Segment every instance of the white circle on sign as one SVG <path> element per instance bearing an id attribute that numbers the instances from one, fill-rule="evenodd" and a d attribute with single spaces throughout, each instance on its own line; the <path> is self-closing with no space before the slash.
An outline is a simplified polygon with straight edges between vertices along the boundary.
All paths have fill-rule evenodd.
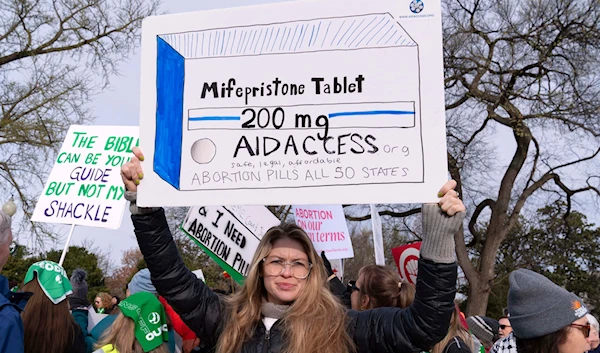
<path id="1" fill-rule="evenodd" d="M 62 284 L 62 277 L 60 275 L 56 275 L 55 280 L 58 284 Z"/>
<path id="2" fill-rule="evenodd" d="M 400 270 L 400 274 L 402 278 L 412 283 L 412 284 L 416 284 L 418 272 L 417 269 L 418 259 L 420 254 L 419 250 L 413 247 L 410 247 L 403 251 L 400 257 L 398 262 L 398 266 Z"/>
<path id="3" fill-rule="evenodd" d="M 148 322 L 149 322 L 154 325 L 158 324 L 160 321 L 160 315 L 156 312 L 152 312 L 148 317 Z"/>
<path id="4" fill-rule="evenodd" d="M 192 146 L 191 149 L 191 154 L 194 161 L 200 164 L 206 164 L 212 161 L 216 154 L 216 146 L 213 141 L 207 138 L 197 140 Z"/>

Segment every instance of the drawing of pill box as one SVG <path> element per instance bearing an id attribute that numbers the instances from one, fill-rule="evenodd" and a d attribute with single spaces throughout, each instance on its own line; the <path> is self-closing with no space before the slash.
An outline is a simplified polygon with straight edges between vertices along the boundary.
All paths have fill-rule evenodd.
<path id="1" fill-rule="evenodd" d="M 329 114 L 346 114 L 346 123 L 354 121 L 356 126 L 384 127 L 391 118 L 399 141 L 409 134 L 414 146 L 409 146 L 414 152 L 409 163 L 413 171 L 408 182 L 424 182 L 423 148 L 421 139 L 419 50 L 417 44 L 389 12 L 347 17 L 325 18 L 300 21 L 157 35 L 157 70 L 156 91 L 157 95 L 154 170 L 164 180 L 178 190 L 193 190 L 204 189 L 202 185 L 191 186 L 189 182 L 200 171 L 226 169 L 233 155 L 232 146 L 239 139 L 241 112 L 245 107 L 309 107 L 320 106 L 330 107 Z M 260 88 L 274 79 L 304 85 L 305 94 L 261 96 Z M 232 77 L 244 92 L 243 86 L 251 85 L 260 89 L 249 97 L 223 97 L 222 90 Z M 341 85 L 344 79 L 355 79 L 358 74 L 364 78 L 364 89 L 360 92 L 348 92 L 347 84 Z M 253 188 L 265 186 L 260 180 L 240 180 L 233 188 Z M 202 97 L 205 85 L 215 82 L 217 86 Z M 293 117 L 289 116 L 284 127 L 293 128 Z M 381 162 L 371 155 L 374 164 L 381 164 L 386 156 L 380 156 Z M 373 120 L 373 112 L 389 112 L 377 117 Z M 330 85 L 330 93 L 324 93 L 327 81 Z M 366 112 L 371 113 L 368 120 L 360 116 Z M 314 78 L 322 79 L 318 87 Z"/>

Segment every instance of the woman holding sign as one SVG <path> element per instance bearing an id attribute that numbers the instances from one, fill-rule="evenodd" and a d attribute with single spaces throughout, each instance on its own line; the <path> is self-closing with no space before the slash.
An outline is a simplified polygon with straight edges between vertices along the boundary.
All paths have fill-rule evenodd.
<path id="1" fill-rule="evenodd" d="M 325 353 L 344 352 L 416 352 L 428 350 L 446 335 L 453 310 L 457 272 L 453 234 L 462 224 L 465 208 L 454 189 L 456 182 L 450 181 L 440 190 L 441 198 L 439 204 L 423 204 L 423 241 L 419 263 L 419 280 L 413 304 L 407 308 L 383 308 L 361 311 L 347 311 L 328 289 L 323 263 L 305 232 L 295 225 L 287 224 L 271 228 L 263 237 L 253 258 L 243 289 L 224 302 L 190 271 L 185 267 L 170 233 L 162 208 L 140 208 L 136 206 L 136 191 L 143 174 L 141 163 L 144 159 L 139 148 L 134 148 L 134 157 L 122 167 L 122 177 L 127 189 L 126 198 L 131 201 L 132 218 L 138 242 L 147 264 L 155 287 L 200 339 L 219 353 L 256 352 Z"/>

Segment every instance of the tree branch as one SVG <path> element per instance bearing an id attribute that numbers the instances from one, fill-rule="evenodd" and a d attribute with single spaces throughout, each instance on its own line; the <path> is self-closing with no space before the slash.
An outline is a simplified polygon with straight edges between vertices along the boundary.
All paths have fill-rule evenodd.
<path id="1" fill-rule="evenodd" d="M 380 216 L 388 216 L 398 218 L 405 217 L 420 213 L 422 208 L 418 207 L 420 208 L 416 208 L 403 212 L 398 212 L 387 210 L 378 212 Z M 371 215 L 370 213 L 366 215 L 359 217 L 354 217 L 347 215 L 346 214 L 346 219 L 349 221 L 358 221 L 356 222 L 365 221 L 371 219 Z"/>
<path id="2" fill-rule="evenodd" d="M 482 211 L 488 206 L 491 210 L 495 205 L 495 201 L 488 198 L 479 203 L 476 207 L 473 214 L 470 219 L 468 227 L 470 232 L 473 236 L 473 240 L 466 246 L 471 247 L 481 243 L 483 235 L 481 233 L 477 228 L 476 230 L 477 221 Z"/>

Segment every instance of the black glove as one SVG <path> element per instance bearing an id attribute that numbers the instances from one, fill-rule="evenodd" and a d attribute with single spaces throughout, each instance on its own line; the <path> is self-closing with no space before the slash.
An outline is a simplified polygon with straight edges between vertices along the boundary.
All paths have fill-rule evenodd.
<path id="1" fill-rule="evenodd" d="M 328 276 L 330 276 L 334 274 L 334 273 L 332 269 L 330 261 L 327 258 L 324 251 L 322 251 L 321 254 L 322 259 L 324 263 L 324 266 L 326 270 Z"/>
<path id="2" fill-rule="evenodd" d="M 339 298 L 342 303 L 349 309 L 351 309 L 351 298 L 350 300 L 351 291 L 341 282 L 337 276 L 334 276 L 330 261 L 327 258 L 324 251 L 322 251 L 321 255 L 328 277 L 333 277 L 329 282 L 329 287 L 331 291 L 335 296 Z"/>

